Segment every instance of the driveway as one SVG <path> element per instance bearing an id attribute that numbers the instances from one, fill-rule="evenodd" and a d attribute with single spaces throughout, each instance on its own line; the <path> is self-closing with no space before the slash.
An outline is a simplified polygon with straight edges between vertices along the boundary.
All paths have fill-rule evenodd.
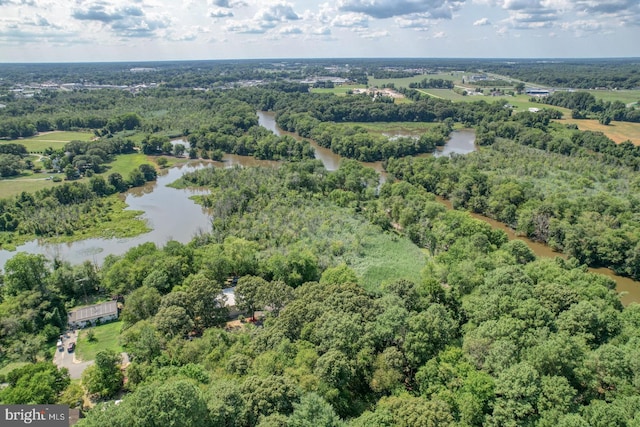
<path id="1" fill-rule="evenodd" d="M 93 360 L 85 361 L 81 361 L 77 360 L 75 350 L 71 354 L 67 350 L 67 346 L 72 342 L 77 342 L 78 329 L 73 332 L 70 332 L 64 335 L 63 342 L 63 351 L 56 350 L 53 361 L 54 364 L 60 368 L 65 367 L 69 370 L 70 378 L 73 379 L 80 379 L 83 372 L 87 367 L 92 365 L 94 362 Z M 122 359 L 122 368 L 126 367 L 129 363 L 129 358 L 126 352 L 121 353 Z"/>
<path id="2" fill-rule="evenodd" d="M 53 363 L 60 368 L 64 367 L 68 369 L 71 379 L 80 379 L 83 371 L 89 366 L 93 364 L 94 360 L 81 362 L 75 359 L 75 351 L 70 354 L 67 350 L 67 346 L 72 342 L 77 342 L 77 338 L 78 330 L 74 332 L 70 332 L 63 337 L 63 351 L 56 350 L 54 357 Z"/>

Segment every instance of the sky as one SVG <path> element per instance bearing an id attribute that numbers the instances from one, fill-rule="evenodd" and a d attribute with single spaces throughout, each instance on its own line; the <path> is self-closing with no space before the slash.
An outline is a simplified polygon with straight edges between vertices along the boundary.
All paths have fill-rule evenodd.
<path id="1" fill-rule="evenodd" d="M 325 3 L 303 0 L 0 0 L 0 62 L 78 62 L 179 60 L 202 59 L 400 57 L 496 58 L 640 57 L 640 0 L 336 0 Z"/>

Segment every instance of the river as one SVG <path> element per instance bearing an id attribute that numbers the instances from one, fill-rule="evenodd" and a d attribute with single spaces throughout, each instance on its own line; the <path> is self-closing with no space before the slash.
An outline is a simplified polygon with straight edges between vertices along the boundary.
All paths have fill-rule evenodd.
<path id="1" fill-rule="evenodd" d="M 50 259 L 57 258 L 76 264 L 89 260 L 100 265 L 108 254 L 122 254 L 131 248 L 146 242 L 153 242 L 161 246 L 171 239 L 186 243 L 199 233 L 209 231 L 211 218 L 207 211 L 188 198 L 193 195 L 207 193 L 202 189 L 176 189 L 165 186 L 181 177 L 183 174 L 212 164 L 217 167 L 251 166 L 276 166 L 279 162 L 259 160 L 251 157 L 225 154 L 222 162 L 191 162 L 177 166 L 161 172 L 156 182 L 147 183 L 145 186 L 129 190 L 125 195 L 127 209 L 143 211 L 142 219 L 146 220 L 152 231 L 132 238 L 96 238 L 61 244 L 49 244 L 34 240 L 18 247 L 16 251 L 0 250 L 0 267 L 18 251 L 45 255 Z M 446 145 L 433 155 L 440 156 L 455 153 L 464 154 L 475 151 L 475 133 L 471 130 L 454 131 Z M 631 279 L 615 275 L 611 270 L 602 268 L 589 270 L 610 277 L 617 282 L 617 290 L 622 293 L 621 299 L 624 305 L 634 301 L 640 301 L 640 283 Z M 511 239 L 517 238 L 526 242 L 537 256 L 555 257 L 564 255 L 552 251 L 548 246 L 516 235 L 510 228 L 503 224 L 478 214 L 470 214 L 497 228 L 504 230 Z M 336 170 L 339 166 L 342 157 L 310 141 L 315 151 L 315 157 L 321 161 L 327 170 Z M 276 134 L 298 136 L 284 131 L 277 127 L 273 113 L 258 111 L 259 123 Z M 362 163 L 380 173 L 382 183 L 387 178 L 381 162 Z M 439 200 L 451 208 L 447 201 Z"/>
<path id="2" fill-rule="evenodd" d="M 533 252 L 539 257 L 548 257 L 552 258 L 556 257 L 567 258 L 565 254 L 553 251 L 548 245 L 517 235 L 513 229 L 500 222 L 480 214 L 469 212 L 471 216 L 487 223 L 496 229 L 504 230 L 510 240 L 517 239 L 524 241 Z M 611 269 L 605 268 L 589 268 L 587 269 L 591 272 L 604 275 L 610 278 L 616 282 L 616 291 L 620 293 L 621 302 L 626 306 L 632 302 L 640 302 L 640 282 L 627 277 L 616 275 Z M 453 209 L 450 201 L 437 196 L 436 200 L 444 205 L 449 209 Z"/>
<path id="3" fill-rule="evenodd" d="M 153 242 L 161 246 L 170 240 L 176 240 L 187 244 L 197 233 L 210 231 L 210 217 L 202 207 L 188 198 L 193 195 L 205 194 L 207 190 L 189 189 L 176 189 L 165 186 L 180 178 L 184 173 L 206 166 L 201 162 L 189 162 L 160 172 L 157 180 L 146 184 L 142 187 L 132 189 L 125 193 L 125 200 L 129 210 L 145 211 L 140 218 L 145 219 L 152 230 L 147 233 L 131 238 L 93 238 L 67 243 L 56 244 L 44 243 L 34 240 L 17 247 L 17 251 L 0 250 L 0 266 L 4 266 L 5 262 L 18 252 L 26 252 L 45 255 L 49 259 L 57 258 L 76 264 L 89 261 L 99 264 L 110 254 L 122 254 L 131 248 L 146 242 Z"/>

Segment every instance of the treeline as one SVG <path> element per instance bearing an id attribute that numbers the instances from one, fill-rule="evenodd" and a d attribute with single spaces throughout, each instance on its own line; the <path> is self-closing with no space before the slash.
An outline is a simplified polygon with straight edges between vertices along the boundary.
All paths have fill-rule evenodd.
<path id="1" fill-rule="evenodd" d="M 61 131 L 84 129 L 96 130 L 100 135 L 138 128 L 140 124 L 140 116 L 132 112 L 124 112 L 120 109 L 128 108 L 126 98 L 133 99 L 132 95 L 122 91 L 105 89 L 98 91 L 83 91 L 61 92 L 45 91 L 31 98 L 15 99 L 4 108 L 0 110 L 0 138 L 13 139 L 32 136 L 38 132 Z"/>
<path id="2" fill-rule="evenodd" d="M 31 292 L 44 285 L 61 300 L 80 298 L 84 289 L 73 278 L 87 276 L 89 294 L 116 293 L 124 296 L 122 341 L 131 358 L 124 383 L 117 355 L 102 351 L 83 376 L 82 387 L 95 399 L 108 399 L 123 391 L 119 404 L 99 403 L 78 424 L 85 426 L 169 425 L 175 420 L 194 425 L 262 426 L 271 425 L 382 426 L 453 425 L 596 425 L 604 419 L 628 426 L 637 415 L 637 375 L 638 305 L 622 308 L 610 279 L 585 272 L 577 263 L 555 259 L 538 260 L 522 241 L 507 242 L 505 233 L 462 212 L 448 210 L 418 185 L 403 181 L 385 183 L 376 196 L 373 172 L 351 161 L 335 172 L 324 171 L 317 162 L 296 162 L 279 169 L 205 169 L 186 177 L 186 181 L 212 187 L 207 204 L 227 215 L 211 235 L 202 235 L 185 245 L 171 241 L 162 250 L 149 242 L 106 260 L 100 272 L 59 262 L 51 269 L 38 265 L 42 257 L 22 254 L 10 265 L 4 280 L 2 308 L 15 292 Z M 400 280 L 401 271 L 389 271 L 389 278 L 367 291 L 360 286 L 355 263 L 364 257 L 370 243 L 362 240 L 366 221 L 381 235 L 400 240 L 405 233 L 430 254 L 419 280 Z M 13 371 L 0 395 L 2 403 L 22 403 L 22 399 L 36 400 L 28 378 L 40 370 L 38 390 L 51 402 L 78 402 L 77 386 L 39 364 L 32 369 Z M 223 329 L 226 313 L 221 282 L 229 275 L 237 275 L 236 306 L 248 317 L 262 310 L 261 321 L 238 329 Z M 344 245 L 325 245 L 339 236 L 352 236 Z M 19 273 L 37 271 L 37 280 L 23 281 Z M 287 218 L 272 216 L 279 206 L 286 206 Z M 264 209 L 280 226 L 262 219 Z M 285 246 L 295 250 L 276 256 Z"/>
<path id="3" fill-rule="evenodd" d="M 28 153 L 25 146 L 20 144 L 6 143 L 8 144 L 0 144 L 0 177 L 7 177 L 19 175 L 24 169 L 33 169 L 34 167 L 33 162 L 28 157 Z"/>
<path id="4" fill-rule="evenodd" d="M 451 200 L 453 206 L 484 214 L 507 224 L 529 238 L 548 244 L 554 249 L 576 258 L 580 262 L 594 267 L 607 266 L 617 272 L 637 279 L 640 275 L 638 260 L 640 237 L 640 226 L 633 213 L 638 202 L 634 186 L 627 183 L 636 182 L 633 170 L 597 158 L 583 152 L 571 157 L 520 146 L 512 142 L 498 141 L 488 150 L 482 150 L 469 156 L 459 156 L 452 159 L 432 159 L 422 158 L 389 160 L 387 170 L 397 177 L 421 186 L 429 191 Z"/>
<path id="5" fill-rule="evenodd" d="M 596 118 L 602 123 L 608 125 L 612 120 L 632 122 L 640 122 L 640 110 L 632 107 L 628 108 L 622 101 L 610 101 L 596 100 L 595 96 L 588 92 L 572 92 L 558 91 L 547 97 L 539 99 L 539 101 L 547 104 L 567 108 L 572 110 L 572 117 L 576 119 Z"/>
<path id="6" fill-rule="evenodd" d="M 110 214 L 109 203 L 103 197 L 116 193 L 125 191 L 131 187 L 141 186 L 156 179 L 157 173 L 154 167 L 144 163 L 132 171 L 126 180 L 120 173 L 111 173 L 106 178 L 100 175 L 93 176 L 88 183 L 76 182 L 66 183 L 31 193 L 24 192 L 11 198 L 0 199 L 0 229 L 3 245 L 19 240 L 66 235 L 72 235 L 77 232 L 90 229 L 101 223 L 109 221 Z"/>
<path id="7" fill-rule="evenodd" d="M 567 156 L 592 156 L 595 152 L 595 157 L 617 165 L 622 165 L 630 167 L 637 171 L 640 167 L 640 148 L 636 146 L 630 141 L 617 144 L 601 132 L 585 131 L 579 131 L 575 125 L 568 125 L 564 127 L 551 121 L 562 117 L 558 110 L 544 109 L 535 113 L 527 112 L 522 112 L 512 116 L 507 120 L 500 122 L 482 121 L 477 128 L 476 144 L 484 146 L 492 144 L 499 138 L 509 139 L 523 145 Z"/>
<path id="8" fill-rule="evenodd" d="M 400 425 L 565 425 L 570 422 L 596 425 L 600 419 L 615 420 L 617 425 L 629 425 L 638 412 L 631 404 L 637 397 L 636 375 L 637 305 L 623 310 L 608 278 L 586 273 L 576 264 L 559 260 L 538 260 L 522 241 L 507 242 L 505 234 L 462 212 L 447 210 L 422 189 L 407 182 L 384 183 L 378 196 L 366 187 L 345 185 L 365 172 L 352 162 L 343 172 L 318 174 L 317 163 L 304 162 L 277 169 L 205 170 L 189 177 L 199 184 L 210 183 L 214 204 L 236 194 L 235 214 L 226 218 L 227 233 L 218 244 L 202 236 L 186 246 L 172 241 L 162 250 L 148 243 L 107 261 L 100 274 L 104 286 L 125 294 L 123 342 L 132 359 L 124 386 L 122 376 L 105 374 L 117 371 L 117 357 L 101 354 L 99 364 L 83 377 L 83 386 L 95 396 L 110 397 L 125 387 L 120 405 L 100 404 L 79 423 L 86 426 L 135 425 L 139 418 L 146 423 L 166 424 L 177 418 L 198 425 L 256 426 L 261 425 L 395 426 Z M 319 245 L 306 248 L 316 256 L 315 280 L 292 284 L 269 277 L 263 267 L 263 251 L 280 237 L 259 223 L 243 222 L 275 195 L 299 221 L 308 207 L 324 205 L 336 190 L 352 195 L 351 217 L 363 219 L 357 211 L 388 225 L 392 233 L 411 234 L 431 255 L 420 281 L 390 280 L 369 293 L 356 283 L 359 279 L 348 263 L 319 266 Z M 225 321 L 219 274 L 237 274 L 236 304 L 248 316 L 269 306 L 261 323 L 238 330 L 224 330 L 214 326 Z M 308 236 L 316 229 L 339 230 L 344 224 L 328 225 L 348 212 L 336 205 L 317 216 L 329 222 L 316 228 L 310 218 Z M 257 233 L 261 240 L 232 237 L 239 232 Z M 19 386 L 11 384 L 2 394 L 11 397 Z M 346 253 L 358 250 L 345 245 Z"/>
<path id="9" fill-rule="evenodd" d="M 358 95 L 339 97 L 314 94 L 291 94 L 287 96 L 254 92 L 243 92 L 239 94 L 247 101 L 261 106 L 271 106 L 275 112 L 278 125 L 285 130 L 316 140 L 321 146 L 329 148 L 341 155 L 363 161 L 372 161 L 434 151 L 435 146 L 443 144 L 454 123 L 458 122 L 470 127 L 482 122 L 502 122 L 512 114 L 499 103 L 489 104 L 484 102 L 454 104 L 448 101 L 420 95 L 417 91 L 413 90 L 418 95 L 415 103 L 399 105 L 392 102 L 379 102 L 365 95 Z M 389 138 L 368 134 L 363 129 L 356 126 L 337 125 L 332 123 L 351 122 L 378 122 L 407 121 L 442 122 L 441 126 L 434 127 L 432 131 L 418 138 Z M 274 101 L 266 105 L 262 102 L 272 97 Z"/>
<path id="10" fill-rule="evenodd" d="M 408 78 L 413 77 L 419 74 L 415 71 L 401 70 L 377 69 L 373 72 L 372 77 L 375 79 L 387 79 Z"/>
<path id="11" fill-rule="evenodd" d="M 606 59 L 570 59 L 558 61 L 515 60 L 508 63 L 502 62 L 487 62 L 480 67 L 487 71 L 516 78 L 522 81 L 533 82 L 543 85 L 559 88 L 568 88 L 591 89 L 601 88 L 612 89 L 632 89 L 640 87 L 640 76 L 637 72 L 639 63 L 637 59 L 629 58 L 618 59 L 608 58 Z"/>
<path id="12" fill-rule="evenodd" d="M 454 89 L 454 84 L 452 80 L 443 79 L 437 78 L 425 78 L 418 82 L 413 82 L 409 83 L 408 88 L 421 88 L 425 89 L 428 88 L 449 89 Z"/>

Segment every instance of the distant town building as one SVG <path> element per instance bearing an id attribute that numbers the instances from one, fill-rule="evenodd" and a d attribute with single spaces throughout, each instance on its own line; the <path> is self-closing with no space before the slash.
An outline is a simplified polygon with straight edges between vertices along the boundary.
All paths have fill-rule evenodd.
<path id="1" fill-rule="evenodd" d="M 68 326 L 74 328 L 82 328 L 99 323 L 103 323 L 115 320 L 118 318 L 118 309 L 116 300 L 103 303 L 84 307 L 73 310 L 68 313 Z"/>
<path id="2" fill-rule="evenodd" d="M 549 90 L 539 89 L 526 89 L 526 94 L 530 96 L 541 97 L 545 97 L 550 95 L 550 91 Z"/>

